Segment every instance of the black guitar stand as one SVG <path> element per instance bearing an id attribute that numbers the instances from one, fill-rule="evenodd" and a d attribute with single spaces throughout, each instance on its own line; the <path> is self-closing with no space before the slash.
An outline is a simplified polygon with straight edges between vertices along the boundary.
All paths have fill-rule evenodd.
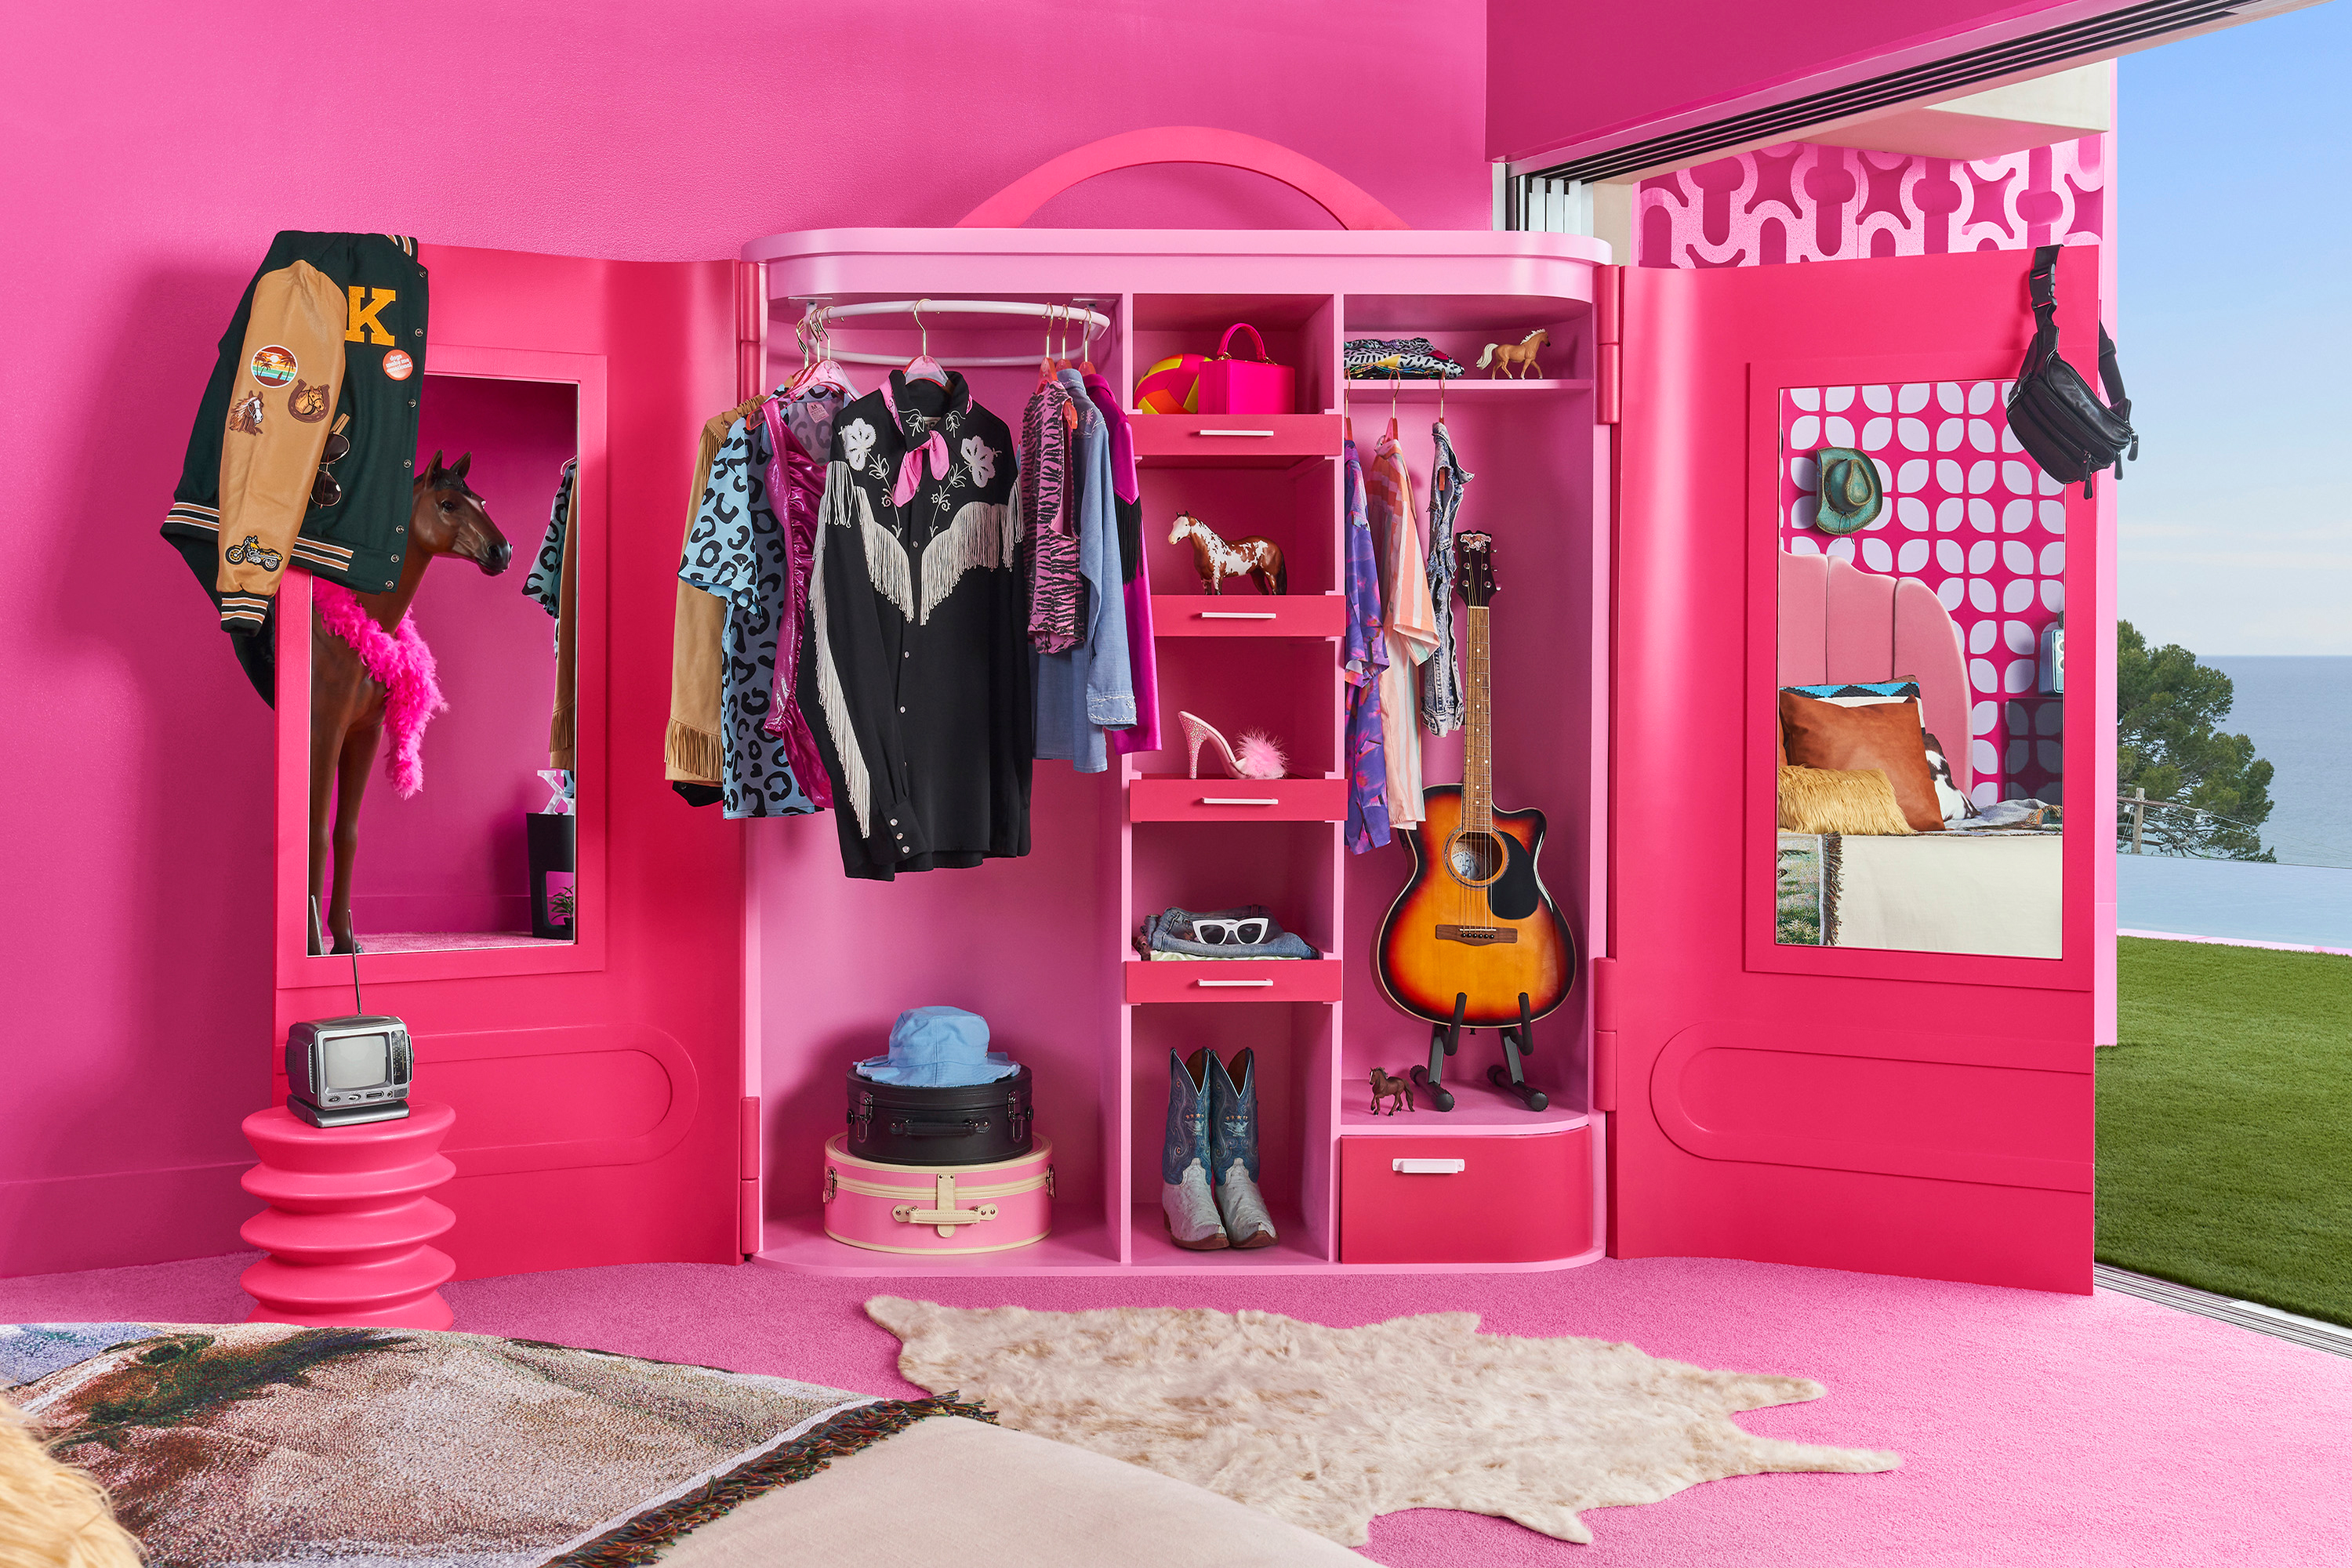
<path id="1" fill-rule="evenodd" d="M 1528 994 L 1519 994 L 1520 1019 L 1516 1026 L 1505 1026 L 1499 1031 L 1505 1064 L 1487 1068 L 1488 1082 L 1517 1096 L 1529 1111 L 1541 1111 L 1549 1106 L 1548 1095 L 1526 1083 L 1522 1068 L 1522 1058 L 1533 1054 L 1532 1022 Z"/>
<path id="2" fill-rule="evenodd" d="M 1433 1025 L 1427 1068 L 1416 1066 L 1410 1069 L 1409 1078 L 1425 1093 L 1432 1107 L 1438 1111 L 1451 1111 L 1455 1106 L 1455 1098 L 1441 1085 L 1444 1060 L 1457 1053 L 1467 1001 L 1466 993 L 1457 993 L 1452 1019 L 1449 1023 Z"/>

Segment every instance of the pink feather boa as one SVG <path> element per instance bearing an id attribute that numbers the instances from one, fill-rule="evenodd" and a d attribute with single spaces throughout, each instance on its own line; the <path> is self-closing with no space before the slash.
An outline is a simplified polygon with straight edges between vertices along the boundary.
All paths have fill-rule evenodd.
<path id="1" fill-rule="evenodd" d="M 402 798 L 413 796 L 423 787 L 421 742 L 424 730 L 433 714 L 447 710 L 437 682 L 435 658 L 414 624 L 413 614 L 404 615 L 395 632 L 387 633 L 349 589 L 320 578 L 313 578 L 314 602 L 323 625 L 357 653 L 369 675 L 386 689 L 384 726 L 392 744 L 385 759 L 387 775 Z"/>

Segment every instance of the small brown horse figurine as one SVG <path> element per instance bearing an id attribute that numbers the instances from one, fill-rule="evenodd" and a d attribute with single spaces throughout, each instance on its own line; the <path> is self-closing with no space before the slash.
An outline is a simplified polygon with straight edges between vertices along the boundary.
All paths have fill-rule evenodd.
<path id="1" fill-rule="evenodd" d="M 370 675 L 356 650 L 328 628 L 313 609 L 309 888 L 315 911 L 331 852 L 333 865 L 332 902 L 326 918 L 335 953 L 360 952 L 352 930 L 351 904 L 360 811 L 383 735 L 387 689 Z M 432 558 L 446 554 L 472 560 L 488 575 L 502 574 L 511 563 L 513 548 L 488 514 L 481 498 L 466 484 L 470 452 L 446 468 L 437 451 L 426 475 L 415 482 L 402 576 L 391 591 L 353 595 L 386 632 L 395 629 L 408 611 Z M 320 931 L 310 931 L 310 952 L 325 952 Z"/>
<path id="2" fill-rule="evenodd" d="M 1168 540 L 1171 544 L 1190 540 L 1204 594 L 1222 595 L 1223 580 L 1246 574 L 1265 595 L 1286 595 L 1286 569 L 1280 548 L 1265 538 L 1253 536 L 1228 542 L 1205 522 L 1188 513 L 1179 512 Z"/>
<path id="3" fill-rule="evenodd" d="M 1370 1079 L 1372 1095 L 1370 1113 L 1381 1114 L 1381 1101 L 1388 1100 L 1391 1106 L 1386 1114 L 1394 1115 L 1402 1103 L 1402 1109 L 1418 1111 L 1412 1101 L 1412 1085 L 1409 1079 L 1391 1077 L 1380 1068 L 1374 1067 L 1370 1069 Z"/>
<path id="4" fill-rule="evenodd" d="M 1477 363 L 1478 368 L 1488 368 L 1491 361 L 1490 379 L 1515 366 L 1512 373 L 1515 379 L 1522 379 L 1531 370 L 1539 379 L 1542 375 L 1537 354 L 1551 342 L 1547 329 L 1538 328 L 1532 331 L 1517 345 L 1489 343 L 1486 345 Z"/>

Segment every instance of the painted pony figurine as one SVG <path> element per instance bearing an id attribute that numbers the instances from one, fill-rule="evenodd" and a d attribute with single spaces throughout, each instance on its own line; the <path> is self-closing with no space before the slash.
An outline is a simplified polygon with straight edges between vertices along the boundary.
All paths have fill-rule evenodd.
<path id="1" fill-rule="evenodd" d="M 431 657 L 407 616 L 431 559 L 445 554 L 473 560 L 487 576 L 502 574 L 512 562 L 512 546 L 488 515 L 481 498 L 466 482 L 470 453 L 446 468 L 437 451 L 426 474 L 415 481 L 402 577 L 388 592 L 359 594 L 319 578 L 313 582 L 309 891 L 316 910 L 331 854 L 335 873 L 325 931 L 310 931 L 310 952 L 358 952 L 350 913 L 360 811 L 375 756 L 387 727 L 394 731 L 393 781 L 404 796 L 422 784 L 415 743 L 425 721 L 441 705 Z"/>
<path id="2" fill-rule="evenodd" d="M 1248 576 L 1265 595 L 1286 595 L 1286 569 L 1280 548 L 1265 538 L 1253 536 L 1228 542 L 1205 522 L 1188 513 L 1179 512 L 1168 539 L 1171 544 L 1190 541 L 1203 594 L 1221 595 L 1225 578 Z"/>
<path id="3" fill-rule="evenodd" d="M 1533 371 L 1539 379 L 1542 374 L 1537 357 L 1539 352 L 1551 342 L 1547 329 L 1538 328 L 1530 331 L 1517 345 L 1489 343 L 1485 346 L 1477 363 L 1477 368 L 1488 368 L 1491 361 L 1490 379 L 1516 366 L 1512 373 L 1515 379 L 1524 378 L 1528 372 Z"/>

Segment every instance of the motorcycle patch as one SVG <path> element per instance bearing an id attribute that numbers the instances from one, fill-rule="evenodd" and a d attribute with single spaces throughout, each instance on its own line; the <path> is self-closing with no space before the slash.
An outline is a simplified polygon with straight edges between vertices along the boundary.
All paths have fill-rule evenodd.
<path id="1" fill-rule="evenodd" d="M 264 386 L 273 388 L 282 386 L 296 379 L 299 363 L 291 350 L 279 345 L 267 345 L 256 350 L 249 360 L 248 368 L 254 379 Z"/>
<path id="2" fill-rule="evenodd" d="M 257 535 L 248 534 L 243 542 L 228 548 L 224 553 L 226 560 L 234 564 L 250 563 L 257 565 L 267 571 L 277 572 L 283 558 L 281 552 L 266 549 L 261 546 Z"/>
<path id="3" fill-rule="evenodd" d="M 383 369 L 387 378 L 396 381 L 405 381 L 414 371 L 414 362 L 407 353 L 396 348 L 385 353 L 383 362 Z"/>
<path id="4" fill-rule="evenodd" d="M 288 397 L 287 410 L 293 418 L 305 423 L 316 423 L 325 418 L 330 407 L 330 396 L 328 389 L 298 379 Z"/>
<path id="5" fill-rule="evenodd" d="M 256 436 L 262 434 L 263 402 L 259 391 L 255 391 L 233 405 L 227 421 L 227 427 L 229 431 Z"/>

